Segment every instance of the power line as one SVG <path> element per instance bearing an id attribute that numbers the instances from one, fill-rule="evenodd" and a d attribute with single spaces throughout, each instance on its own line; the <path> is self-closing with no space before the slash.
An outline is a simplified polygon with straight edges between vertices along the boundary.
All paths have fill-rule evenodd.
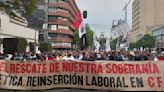
<path id="1" fill-rule="evenodd" d="M 97 24 L 88 23 L 88 25 L 97 26 L 105 26 L 103 27 L 107 26 L 105 27 L 111 27 L 113 25 L 109 25 Z"/>

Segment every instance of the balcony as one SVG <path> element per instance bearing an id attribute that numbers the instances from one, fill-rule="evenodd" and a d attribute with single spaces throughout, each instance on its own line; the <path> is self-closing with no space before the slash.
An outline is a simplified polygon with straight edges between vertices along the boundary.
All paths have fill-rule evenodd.
<path id="1" fill-rule="evenodd" d="M 75 30 L 74 26 L 73 25 L 70 21 L 59 19 L 55 20 L 49 20 L 48 23 L 49 24 L 59 25 L 68 26 L 73 29 Z"/>
<path id="2" fill-rule="evenodd" d="M 68 3 L 63 1 L 61 1 L 57 3 L 48 3 L 48 7 L 57 7 L 61 8 L 66 9 L 69 11 L 75 16 L 76 14 Z"/>
<path id="3" fill-rule="evenodd" d="M 54 42 L 64 42 L 73 43 L 73 39 L 69 38 L 57 37 L 59 38 L 55 38 L 49 39 L 49 41 Z"/>
<path id="4" fill-rule="evenodd" d="M 66 1 L 69 2 L 69 3 L 73 9 L 76 13 L 79 11 L 77 6 L 75 2 L 76 1 L 70 0 Z"/>
<path id="5" fill-rule="evenodd" d="M 57 30 L 49 30 L 48 33 L 56 33 L 63 34 L 67 34 L 71 36 L 74 36 L 74 34 L 71 30 L 59 29 Z"/>
<path id="6" fill-rule="evenodd" d="M 58 11 L 54 12 L 48 12 L 48 15 L 59 16 L 68 18 L 72 21 L 74 21 L 73 17 L 68 13 L 61 11 Z"/>

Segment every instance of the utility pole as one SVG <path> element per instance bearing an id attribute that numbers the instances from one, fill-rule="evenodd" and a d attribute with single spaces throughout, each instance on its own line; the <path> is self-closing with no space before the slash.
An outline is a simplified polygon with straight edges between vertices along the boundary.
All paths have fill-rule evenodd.
<path id="1" fill-rule="evenodd" d="M 131 1 L 131 0 L 128 1 L 128 2 L 122 10 L 125 11 L 125 22 L 127 22 L 127 8 Z"/>

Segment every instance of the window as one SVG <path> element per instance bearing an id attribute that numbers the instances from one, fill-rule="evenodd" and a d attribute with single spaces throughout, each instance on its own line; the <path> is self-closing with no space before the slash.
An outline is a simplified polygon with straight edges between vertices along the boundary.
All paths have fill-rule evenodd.
<path id="1" fill-rule="evenodd" d="M 60 34 L 59 36 L 65 38 L 70 38 L 69 35 L 64 34 Z"/>
<path id="2" fill-rule="evenodd" d="M 51 30 L 57 30 L 57 25 L 48 25 L 48 29 Z"/>
<path id="3" fill-rule="evenodd" d="M 162 40 L 162 35 L 160 35 L 155 38 L 158 40 Z"/>
<path id="4" fill-rule="evenodd" d="M 57 34 L 55 33 L 49 33 L 48 36 L 49 39 L 56 38 L 57 38 Z"/>
<path id="5" fill-rule="evenodd" d="M 59 0 L 48 0 L 48 3 L 54 3 L 59 2 Z"/>
<path id="6" fill-rule="evenodd" d="M 56 16 L 48 16 L 48 20 L 50 21 L 51 20 L 57 20 L 59 18 Z"/>
<path id="7" fill-rule="evenodd" d="M 63 17 L 58 17 L 58 19 L 62 19 L 63 20 L 68 21 L 68 19 Z"/>
<path id="8" fill-rule="evenodd" d="M 48 12 L 56 12 L 57 8 L 53 7 L 49 7 L 48 10 Z"/>
<path id="9" fill-rule="evenodd" d="M 69 13 L 69 11 L 63 8 L 61 9 L 62 8 L 58 8 L 58 11 L 60 11 L 64 12 Z"/>
<path id="10" fill-rule="evenodd" d="M 59 29 L 63 29 L 68 30 L 69 28 L 70 27 L 66 26 L 59 25 L 58 27 Z"/>

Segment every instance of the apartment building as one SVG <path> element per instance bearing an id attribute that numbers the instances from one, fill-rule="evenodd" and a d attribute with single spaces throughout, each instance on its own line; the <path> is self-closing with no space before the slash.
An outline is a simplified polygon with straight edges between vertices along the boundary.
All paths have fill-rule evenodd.
<path id="1" fill-rule="evenodd" d="M 153 30 L 155 26 L 156 27 L 163 26 L 164 24 L 164 11 L 163 13 L 164 7 L 164 0 L 134 0 L 132 6 L 132 31 L 130 33 L 130 42 L 134 42 L 138 40 L 144 36 L 144 34 L 152 34 L 152 28 Z"/>
<path id="2" fill-rule="evenodd" d="M 75 0 L 48 0 L 47 5 L 47 24 L 46 28 L 47 30 L 47 40 L 52 43 L 53 50 L 54 49 L 73 49 L 73 43 L 74 35 L 73 30 L 75 30 L 75 28 L 73 24 L 75 19 L 76 19 L 76 15 L 78 14 L 79 10 L 76 4 Z"/>

